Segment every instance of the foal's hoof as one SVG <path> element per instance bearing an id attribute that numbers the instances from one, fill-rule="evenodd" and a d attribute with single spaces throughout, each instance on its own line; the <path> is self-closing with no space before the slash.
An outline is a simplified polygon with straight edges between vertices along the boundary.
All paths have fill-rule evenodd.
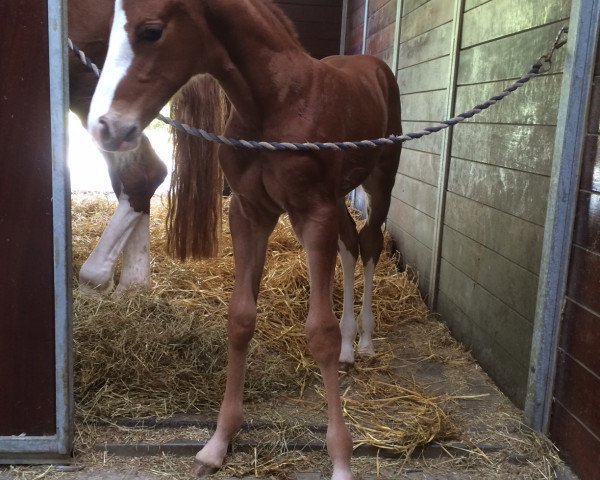
<path id="1" fill-rule="evenodd" d="M 191 471 L 192 475 L 198 478 L 203 478 L 211 475 L 216 472 L 220 468 L 207 465 L 195 458 L 193 464 Z"/>
<path id="2" fill-rule="evenodd" d="M 342 372 L 347 373 L 353 368 L 354 364 L 354 363 L 340 361 L 339 363 L 338 370 Z"/>

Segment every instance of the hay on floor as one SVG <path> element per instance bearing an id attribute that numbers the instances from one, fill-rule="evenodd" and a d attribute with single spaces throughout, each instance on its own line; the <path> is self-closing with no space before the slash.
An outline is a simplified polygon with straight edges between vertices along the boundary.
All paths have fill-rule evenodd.
<path id="1" fill-rule="evenodd" d="M 205 413 L 217 410 L 224 388 L 226 353 L 226 315 L 233 284 L 233 259 L 229 233 L 225 225 L 219 257 L 205 261 L 181 263 L 165 256 L 164 209 L 159 198 L 153 205 L 151 221 L 153 287 L 150 292 L 132 293 L 119 298 L 109 297 L 90 298 L 74 291 L 75 390 L 79 420 L 112 419 L 117 417 L 168 416 L 177 413 Z M 387 248 L 377 267 L 374 286 L 377 356 L 368 360 L 359 360 L 355 369 L 342 378 L 344 407 L 356 444 L 365 444 L 400 452 L 410 452 L 417 446 L 448 435 L 452 427 L 441 406 L 444 400 L 426 394 L 416 385 L 400 384 L 393 368 L 393 347 L 387 338 L 409 322 L 419 322 L 429 314 L 410 275 L 397 271 L 398 260 Z M 323 412 L 324 404 L 318 370 L 308 352 L 303 331 L 308 305 L 308 285 L 304 255 L 286 218 L 282 217 L 271 238 L 264 276 L 259 297 L 257 330 L 251 346 L 246 384 L 246 402 L 260 411 L 261 403 L 277 402 L 279 398 L 300 400 L 307 408 Z M 114 211 L 115 204 L 110 197 L 78 196 L 73 199 L 73 238 L 74 278 Z M 342 276 L 337 268 L 334 298 L 336 313 L 341 314 Z M 362 296 L 362 273 L 359 265 L 356 272 L 355 287 L 357 310 Z"/>

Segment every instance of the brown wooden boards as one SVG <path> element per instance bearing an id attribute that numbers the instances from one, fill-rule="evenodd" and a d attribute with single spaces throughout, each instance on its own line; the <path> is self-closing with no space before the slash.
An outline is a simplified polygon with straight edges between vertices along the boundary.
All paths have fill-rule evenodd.
<path id="1" fill-rule="evenodd" d="M 600 478 L 600 416 L 598 406 L 600 394 L 600 288 L 600 175 L 599 123 L 600 115 L 600 52 L 596 64 L 589 104 L 576 215 L 572 243 L 568 283 L 562 319 L 550 429 L 551 436 L 558 445 L 566 459 L 581 478 L 596 480 Z"/>
<path id="2" fill-rule="evenodd" d="M 0 259 L 0 351 L 0 436 L 17 435 L 53 435 L 56 431 L 55 415 L 54 306 L 52 185 L 48 57 L 47 2 L 13 1 L 0 3 L 0 18 L 8 19 L 0 30 L 0 61 L 3 74 L 0 78 L 0 121 L 2 133 L 0 137 Z"/>

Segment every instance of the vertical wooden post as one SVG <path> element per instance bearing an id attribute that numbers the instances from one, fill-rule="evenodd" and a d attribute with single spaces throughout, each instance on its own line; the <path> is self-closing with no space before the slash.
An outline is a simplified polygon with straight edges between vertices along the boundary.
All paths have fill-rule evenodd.
<path id="1" fill-rule="evenodd" d="M 447 187 L 451 160 L 452 138 L 453 127 L 449 127 L 442 132 L 444 136 L 440 158 L 440 166 L 438 176 L 436 210 L 434 220 L 434 236 L 432 244 L 432 259 L 430 271 L 430 281 L 428 295 L 428 301 L 430 309 L 435 310 L 436 306 L 439 282 L 439 273 L 441 258 Z M 450 52 L 450 69 L 447 93 L 446 118 L 454 117 L 455 110 L 458 70 L 464 9 L 465 0 L 455 0 L 455 8 L 454 12 L 452 44 Z"/>

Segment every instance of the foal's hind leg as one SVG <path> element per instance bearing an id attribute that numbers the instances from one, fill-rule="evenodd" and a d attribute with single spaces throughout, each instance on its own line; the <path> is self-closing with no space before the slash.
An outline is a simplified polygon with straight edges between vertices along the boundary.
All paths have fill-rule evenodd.
<path id="1" fill-rule="evenodd" d="M 371 355 L 375 353 L 372 337 L 375 321 L 372 309 L 373 281 L 374 271 L 383 248 L 383 239 L 382 226 L 386 219 L 390 204 L 390 199 L 398 163 L 397 155 L 387 158 L 375 168 L 362 185 L 368 197 L 368 208 L 366 222 L 359 234 L 360 253 L 363 265 L 364 285 L 362 307 L 359 315 L 360 333 L 358 352 L 364 355 Z"/>
<path id="2" fill-rule="evenodd" d="M 200 478 L 212 473 L 221 467 L 230 441 L 241 425 L 243 418 L 242 400 L 248 345 L 254 333 L 256 318 L 256 302 L 265 259 L 268 238 L 276 223 L 278 216 L 258 211 L 234 194 L 231 199 L 230 210 L 230 226 L 234 251 L 235 273 L 235 282 L 228 315 L 228 356 L 226 388 L 218 419 L 216 431 L 203 449 L 197 453 L 192 472 Z"/>
<path id="3" fill-rule="evenodd" d="M 339 233 L 338 246 L 338 250 L 341 260 L 343 275 L 343 310 L 340 322 L 340 327 L 342 339 L 340 358 L 339 357 L 340 366 L 343 370 L 347 370 L 350 366 L 354 364 L 354 342 L 357 332 L 357 327 L 354 312 L 354 278 L 356 262 L 359 252 L 358 236 L 355 223 L 348 211 L 345 204 L 345 200 L 341 199 L 338 203 Z"/>
<path id="4" fill-rule="evenodd" d="M 333 278 L 335 266 L 337 233 L 337 214 L 335 205 L 315 207 L 309 214 L 299 215 L 289 214 L 293 226 L 306 252 L 309 270 L 310 284 L 309 311 L 305 328 L 309 348 L 321 372 L 325 388 L 328 409 L 327 448 L 333 464 L 332 480 L 352 480 L 350 465 L 353 446 L 351 437 L 343 418 L 340 399 L 338 375 L 338 363 L 341 347 L 341 338 L 340 329 L 333 310 L 332 299 Z"/>

